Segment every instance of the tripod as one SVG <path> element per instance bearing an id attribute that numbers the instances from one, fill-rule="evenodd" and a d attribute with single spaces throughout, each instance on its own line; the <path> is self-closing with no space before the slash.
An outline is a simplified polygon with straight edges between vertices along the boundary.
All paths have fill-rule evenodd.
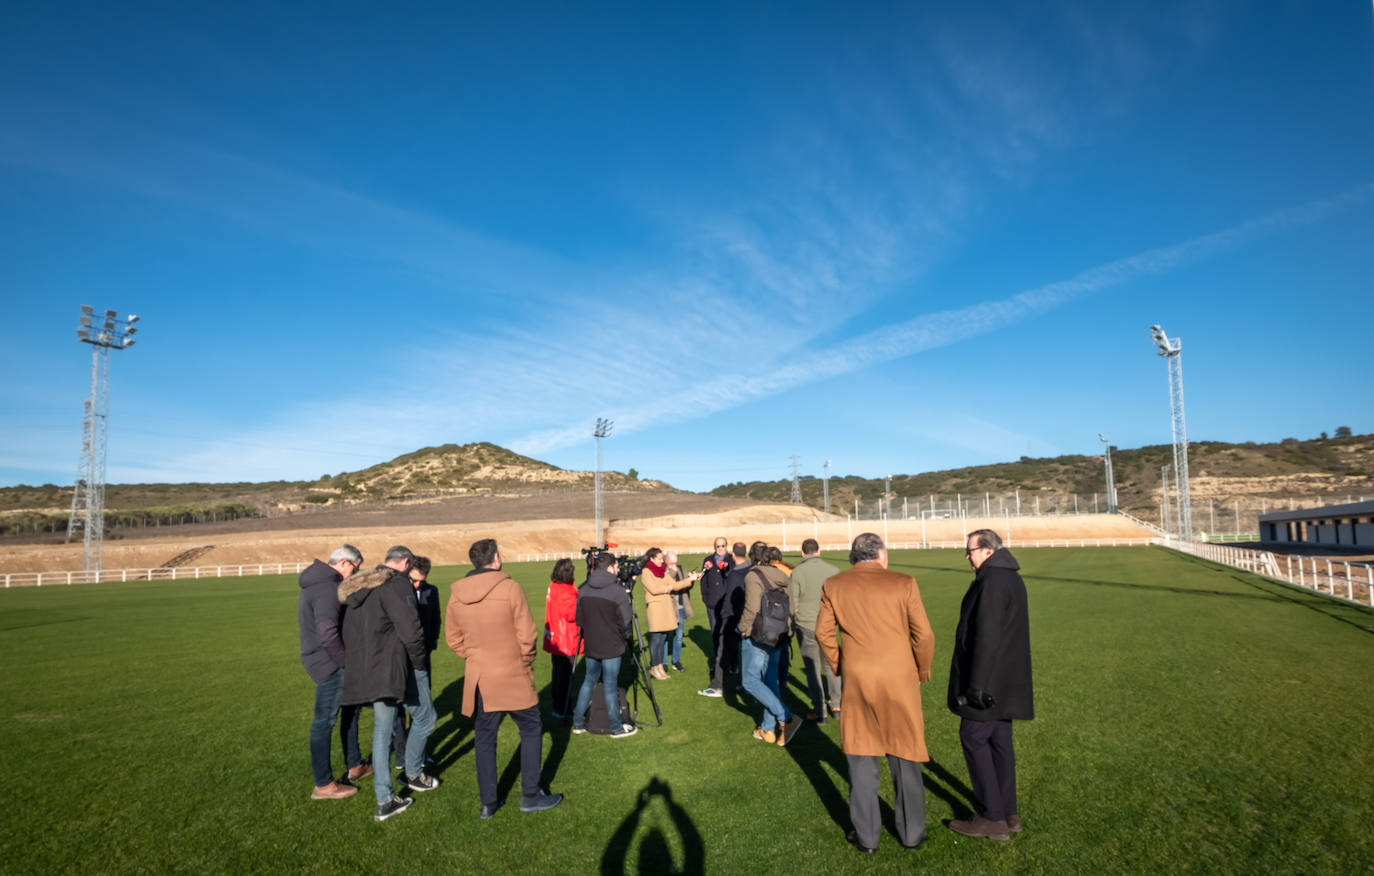
<path id="1" fill-rule="evenodd" d="M 635 637 L 632 646 L 634 662 L 637 669 L 637 684 L 632 685 L 632 695 L 631 714 L 636 726 L 643 726 L 638 718 L 639 706 L 639 691 L 641 685 L 646 692 L 649 700 L 653 707 L 656 721 L 652 726 L 659 727 L 663 726 L 661 709 L 656 697 L 645 659 L 646 646 L 637 615 L 632 608 L 632 624 Z"/>

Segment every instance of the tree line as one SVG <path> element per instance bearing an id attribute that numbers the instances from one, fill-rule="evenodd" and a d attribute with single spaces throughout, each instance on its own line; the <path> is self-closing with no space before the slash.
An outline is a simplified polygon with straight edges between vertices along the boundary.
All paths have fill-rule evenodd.
<path id="1" fill-rule="evenodd" d="M 264 516 L 255 506 L 239 503 L 219 503 L 215 504 L 190 504 L 159 506 L 130 510 L 104 510 L 105 531 L 216 522 Z M 66 532 L 69 520 L 69 513 L 55 514 L 29 511 L 0 515 L 0 536 Z"/>

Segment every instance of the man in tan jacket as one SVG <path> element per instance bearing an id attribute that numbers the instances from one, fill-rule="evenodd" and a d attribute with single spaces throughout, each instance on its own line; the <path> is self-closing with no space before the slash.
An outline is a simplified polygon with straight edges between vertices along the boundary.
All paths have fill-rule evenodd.
<path id="1" fill-rule="evenodd" d="M 498 726 L 507 712 L 518 726 L 521 742 L 522 812 L 535 812 L 553 808 L 561 802 L 562 794 L 551 794 L 538 784 L 541 765 L 542 724 L 532 670 L 538 636 L 524 589 L 501 570 L 501 560 L 495 539 L 483 539 L 472 544 L 468 554 L 474 570 L 454 583 L 446 614 L 447 641 L 451 649 L 466 662 L 462 714 L 474 717 L 474 751 L 483 820 L 492 817 L 504 802 L 498 799 L 496 748 Z"/>
<path id="2" fill-rule="evenodd" d="M 930 760 L 925 744 L 919 684 L 930 680 L 934 648 L 933 634 L 914 577 L 887 570 L 888 556 L 881 537 L 865 532 L 854 539 L 850 553 L 851 568 L 824 581 L 815 634 L 825 658 L 844 682 L 844 707 L 840 717 L 842 748 L 848 763 L 851 791 L 850 812 L 853 829 L 846 838 L 862 852 L 872 854 L 877 848 L 881 825 L 877 788 L 879 759 L 886 755 L 895 790 L 895 819 L 898 838 L 905 848 L 916 849 L 926 838 L 924 793 L 920 763 Z M 843 634 L 843 648 L 837 642 L 837 629 Z"/>

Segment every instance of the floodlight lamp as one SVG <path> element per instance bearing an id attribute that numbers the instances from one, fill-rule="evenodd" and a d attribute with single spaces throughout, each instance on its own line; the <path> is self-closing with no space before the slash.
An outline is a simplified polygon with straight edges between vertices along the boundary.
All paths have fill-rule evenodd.
<path id="1" fill-rule="evenodd" d="M 130 325 L 137 323 L 140 319 L 139 315 L 133 314 L 128 315 L 127 323 Z"/>
<path id="2" fill-rule="evenodd" d="M 1108 443 L 1109 439 L 1103 434 L 1099 433 L 1099 439 L 1103 444 Z"/>
<path id="3" fill-rule="evenodd" d="M 81 326 L 89 328 L 92 324 L 92 317 L 88 315 L 84 315 L 79 318 L 79 323 Z"/>
<path id="4" fill-rule="evenodd" d="M 126 330 L 126 334 L 132 336 L 138 332 L 138 328 L 130 326 Z"/>
<path id="5" fill-rule="evenodd" d="M 84 328 L 80 328 L 77 333 L 79 340 L 84 341 L 88 341 L 90 338 L 90 332 Z"/>
<path id="6" fill-rule="evenodd" d="M 90 315 L 94 313 L 93 308 L 89 305 L 81 305 L 81 310 L 83 314 Z"/>
<path id="7" fill-rule="evenodd" d="M 107 331 L 113 331 L 115 327 L 114 321 L 110 319 L 106 319 L 104 323 L 103 328 Z"/>
<path id="8" fill-rule="evenodd" d="M 114 319 L 117 315 L 117 311 L 113 309 L 107 309 L 105 312 L 105 317 L 108 321 Z"/>
<path id="9" fill-rule="evenodd" d="M 123 341 L 122 347 L 127 348 L 132 347 L 135 343 L 135 339 L 127 337 Z"/>

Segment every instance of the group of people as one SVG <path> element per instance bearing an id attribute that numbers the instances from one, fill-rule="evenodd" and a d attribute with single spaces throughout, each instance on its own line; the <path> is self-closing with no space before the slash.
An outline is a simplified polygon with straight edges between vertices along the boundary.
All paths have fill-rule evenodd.
<path id="1" fill-rule="evenodd" d="M 298 615 L 302 662 L 316 686 L 310 745 L 315 784 L 311 799 L 343 799 L 357 792 L 357 782 L 373 775 L 377 806 L 373 819 L 382 822 L 406 810 L 415 798 L 398 796 L 392 777 L 391 753 L 394 746 L 403 784 L 416 794 L 436 789 L 440 780 L 424 771 L 427 745 L 436 719 L 430 685 L 430 655 L 437 646 L 439 630 L 438 591 L 425 580 L 431 564 L 402 545 L 389 548 L 382 565 L 365 572 L 361 551 L 346 543 L 332 552 L 327 563 L 317 560 L 301 573 Z M 473 570 L 454 584 L 442 624 L 449 647 L 467 663 L 461 712 L 474 720 L 474 747 L 482 818 L 491 818 L 504 802 L 497 797 L 496 744 L 499 723 L 508 712 L 521 732 L 522 812 L 544 811 L 558 805 L 563 797 L 540 786 L 542 727 L 532 669 L 538 635 L 523 588 L 504 572 L 496 540 L 483 538 L 468 549 Z M 358 746 L 358 712 L 366 704 L 374 709 L 373 764 L 364 763 Z M 330 740 L 337 721 L 347 768 L 343 776 L 334 778 Z M 400 714 L 402 707 L 410 720 L 407 728 Z"/>
<path id="2" fill-rule="evenodd" d="M 822 559 L 816 539 L 803 541 L 801 563 L 790 568 L 777 547 L 716 539 L 699 572 L 685 573 L 673 551 L 648 550 L 640 577 L 649 636 L 649 673 L 668 680 L 668 665 L 682 672 L 680 644 L 693 586 L 700 580 L 712 641 L 705 697 L 720 697 L 732 677 L 763 709 L 753 738 L 786 747 L 806 721 L 822 724 L 837 716 L 850 780 L 851 843 L 862 853 L 875 852 L 881 829 L 878 789 L 880 760 L 885 757 L 893 780 L 896 833 L 903 846 L 914 849 L 927 839 L 921 763 L 928 761 L 919 685 L 930 680 L 935 641 L 915 578 L 888 568 L 888 552 L 879 535 L 865 532 L 853 540 L 846 571 Z M 388 551 L 384 565 L 361 574 L 362 556 L 347 544 L 301 573 L 301 659 L 317 686 L 311 745 L 316 800 L 348 797 L 368 774 L 374 775 L 379 822 L 405 809 L 411 799 L 396 796 L 389 776 L 390 749 L 395 747 L 403 781 L 413 791 L 432 790 L 439 780 L 424 773 L 425 746 L 435 722 L 427 669 L 438 635 L 437 592 L 424 581 L 429 562 L 398 546 Z M 976 575 L 962 601 L 947 689 L 947 707 L 961 718 L 959 737 L 980 811 L 948 826 L 963 835 L 1003 841 L 1020 830 L 1011 722 L 1033 718 L 1027 593 L 1016 561 L 992 529 L 969 533 L 965 554 Z M 482 819 L 499 810 L 495 765 L 496 729 L 506 712 L 516 721 L 521 737 L 522 812 L 556 807 L 563 797 L 539 786 L 542 724 L 532 675 L 537 630 L 521 586 L 503 572 L 495 540 L 483 539 L 468 551 L 474 569 L 455 583 L 444 620 L 448 645 L 466 662 L 462 713 L 473 718 Z M 586 580 L 578 589 L 571 559 L 555 563 L 546 597 L 543 645 L 552 663 L 552 715 L 571 720 L 574 734 L 595 730 L 621 740 L 638 732 L 623 713 L 618 677 L 632 634 L 633 600 L 618 578 L 619 559 L 605 551 L 592 557 Z M 783 696 L 791 641 L 798 643 L 811 711 L 795 716 Z M 373 752 L 388 762 L 364 764 L 357 745 L 357 710 L 370 703 L 375 713 Z M 330 736 L 338 717 L 347 770 L 337 781 L 332 776 Z M 584 678 L 574 700 L 572 682 L 577 657 L 584 659 Z M 589 724 L 598 683 L 605 716 Z M 401 704 L 410 717 L 408 733 L 397 716 Z"/>

